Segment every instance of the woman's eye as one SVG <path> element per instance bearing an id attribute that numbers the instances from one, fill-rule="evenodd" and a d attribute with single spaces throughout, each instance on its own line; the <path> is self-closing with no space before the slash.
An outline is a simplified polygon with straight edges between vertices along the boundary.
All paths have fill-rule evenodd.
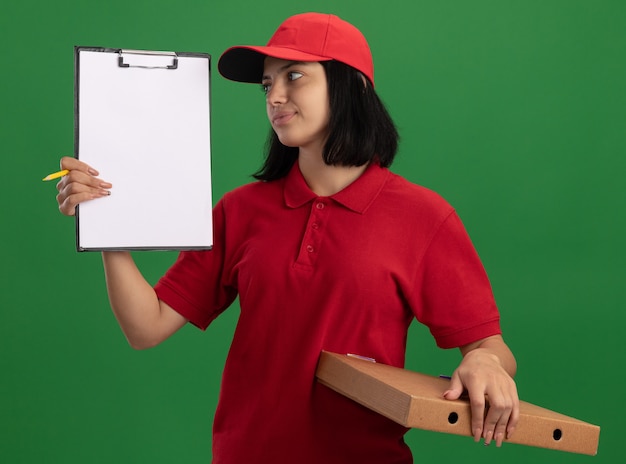
<path id="1" fill-rule="evenodd" d="M 290 81 L 293 81 L 298 79 L 302 77 L 303 75 L 302 73 L 294 71 L 292 71 L 288 73 L 288 77 Z"/>
<path id="2" fill-rule="evenodd" d="M 291 72 L 287 72 L 286 76 L 288 81 L 294 81 L 302 77 L 303 75 L 302 73 L 295 71 L 289 71 Z M 272 85 L 269 81 L 260 85 L 260 89 L 264 94 L 268 94 L 272 87 Z"/>

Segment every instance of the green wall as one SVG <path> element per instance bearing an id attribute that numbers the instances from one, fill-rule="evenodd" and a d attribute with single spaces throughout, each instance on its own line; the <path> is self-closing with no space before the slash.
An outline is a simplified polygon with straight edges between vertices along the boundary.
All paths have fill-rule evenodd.
<path id="1" fill-rule="evenodd" d="M 99 254 L 74 252 L 74 221 L 57 213 L 54 185 L 39 180 L 58 166 L 58 158 L 73 151 L 73 45 L 208 52 L 217 57 L 228 45 L 264 42 L 284 17 L 307 10 L 333 12 L 356 24 L 368 37 L 376 61 L 377 89 L 390 108 L 402 134 L 401 149 L 393 170 L 440 193 L 458 209 L 489 273 L 501 311 L 505 335 L 519 362 L 517 381 L 523 399 L 602 426 L 599 454 L 595 458 L 515 445 L 485 448 L 468 438 L 414 430 L 407 436 L 418 462 L 621 463 L 626 391 L 624 346 L 625 236 L 626 60 L 626 3 L 621 0 L 362 0 L 168 1 L 12 0 L 0 10 L 1 68 L 2 232 L 0 294 L 0 463 L 208 463 L 211 425 L 218 392 L 220 374 L 238 312 L 234 307 L 204 333 L 189 326 L 153 351 L 137 352 L 128 347 L 108 307 Z M 213 71 L 213 157 L 215 198 L 245 182 L 259 165 L 266 129 L 262 95 L 256 87 L 227 82 Z M 432 374 L 450 373 L 458 361 L 458 352 L 438 350 L 425 329 L 414 324 L 409 343 L 408 367 Z M 146 253 L 135 255 L 147 278 L 154 282 L 176 257 L 174 253 Z"/>

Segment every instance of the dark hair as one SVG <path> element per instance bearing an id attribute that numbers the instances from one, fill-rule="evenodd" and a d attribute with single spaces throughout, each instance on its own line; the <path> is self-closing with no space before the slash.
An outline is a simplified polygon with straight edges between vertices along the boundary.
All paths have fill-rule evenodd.
<path id="1" fill-rule="evenodd" d="M 355 69 L 337 61 L 325 61 L 320 63 L 325 69 L 328 84 L 329 104 L 330 108 L 329 135 L 323 150 L 323 157 L 326 164 L 341 166 L 361 166 L 371 161 L 375 161 L 383 167 L 391 166 L 396 153 L 399 137 L 397 130 L 383 103 L 379 98 L 368 79 Z M 266 145 L 266 155 L 263 167 L 253 175 L 256 179 L 268 181 L 285 177 L 298 157 L 298 148 L 285 146 L 279 140 L 274 130 L 270 129 Z"/>

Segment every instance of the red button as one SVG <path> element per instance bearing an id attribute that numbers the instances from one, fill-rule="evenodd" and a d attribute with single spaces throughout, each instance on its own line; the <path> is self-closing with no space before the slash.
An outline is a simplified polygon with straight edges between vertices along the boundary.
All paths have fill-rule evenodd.
<path id="1" fill-rule="evenodd" d="M 310 253 L 312 253 L 314 251 L 314 247 L 312 245 L 308 245 L 306 248 L 306 250 Z"/>
<path id="2" fill-rule="evenodd" d="M 324 203 L 317 203 L 316 205 L 317 209 L 324 209 L 325 205 Z"/>

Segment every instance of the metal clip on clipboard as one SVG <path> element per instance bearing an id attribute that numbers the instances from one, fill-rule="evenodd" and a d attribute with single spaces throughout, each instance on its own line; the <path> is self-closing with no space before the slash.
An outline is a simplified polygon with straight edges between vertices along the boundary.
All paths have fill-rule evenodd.
<path id="1" fill-rule="evenodd" d="M 178 57 L 175 52 L 159 51 L 150 51 L 138 50 L 120 49 L 118 52 L 118 63 L 119 67 L 126 68 L 134 67 L 148 69 L 177 69 L 178 65 Z M 171 64 L 156 64 L 148 60 L 151 57 L 157 57 L 159 58 L 168 57 L 172 59 Z M 157 59 L 156 63 L 164 62 L 162 59 Z M 130 60 L 134 61 L 131 65 Z M 127 61 L 125 63 L 125 57 Z"/>

